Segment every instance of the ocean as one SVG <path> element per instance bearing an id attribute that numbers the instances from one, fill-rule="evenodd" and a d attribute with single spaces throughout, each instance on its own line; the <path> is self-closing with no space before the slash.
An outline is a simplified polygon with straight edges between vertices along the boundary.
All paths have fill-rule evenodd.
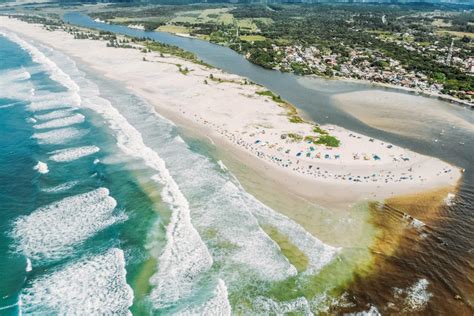
<path id="1" fill-rule="evenodd" d="M 303 313 L 326 308 L 339 285 L 347 282 L 356 261 L 368 254 L 366 249 L 357 253 L 327 244 L 305 231 L 299 224 L 268 207 L 246 192 L 235 177 L 201 140 L 182 134 L 173 123 L 161 116 L 149 105 L 113 82 L 106 81 L 57 51 L 11 34 L 2 34 L 0 38 L 0 150 L 0 226 L 0 315 L 31 314 L 207 314 L 291 312 Z"/>

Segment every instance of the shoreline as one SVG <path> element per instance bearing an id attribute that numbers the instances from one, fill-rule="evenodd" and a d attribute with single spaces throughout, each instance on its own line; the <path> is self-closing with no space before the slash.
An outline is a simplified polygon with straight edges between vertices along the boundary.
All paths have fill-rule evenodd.
<path id="1" fill-rule="evenodd" d="M 171 56 L 160 57 L 157 52 L 145 53 L 135 49 L 105 47 L 105 42 L 87 39 L 73 39 L 71 35 L 63 31 L 46 31 L 41 26 L 1 17 L 3 27 L 15 33 L 28 38 L 35 34 L 34 40 L 47 45 L 83 62 L 106 77 L 119 81 L 156 108 L 157 112 L 179 125 L 192 128 L 209 137 L 223 150 L 229 150 L 232 156 L 266 178 L 275 186 L 282 186 L 289 192 L 313 202 L 324 204 L 350 204 L 366 199 L 382 200 L 388 197 L 422 191 L 443 186 L 455 185 L 461 176 L 460 170 L 438 159 L 426 156 L 352 132 L 336 126 L 322 126 L 341 141 L 341 146 L 336 148 L 316 145 L 302 140 L 296 141 L 289 140 L 289 135 L 314 135 L 311 124 L 289 122 L 285 108 L 266 95 L 259 95 L 260 86 L 242 83 L 245 78 L 200 65 Z M 359 148 L 370 149 L 371 153 L 352 153 Z M 190 68 L 189 73 L 183 74 L 180 67 Z M 221 80 L 210 80 L 210 73 Z"/>
<path id="2" fill-rule="evenodd" d="M 393 84 L 377 82 L 359 79 L 351 78 L 340 77 L 334 78 L 327 78 L 315 75 L 311 75 L 307 77 L 312 77 L 320 79 L 332 80 L 336 80 L 351 83 L 362 84 L 375 87 L 383 88 L 397 92 L 403 92 L 411 95 L 415 95 L 430 98 L 436 99 L 455 104 L 468 107 L 471 109 L 474 109 L 474 103 L 466 101 L 447 95 L 434 93 L 412 88 L 394 85 Z"/>
<path id="3" fill-rule="evenodd" d="M 299 75 L 303 78 L 312 78 L 328 80 L 341 81 L 351 83 L 361 84 L 376 87 L 385 88 L 390 90 L 394 90 L 411 94 L 419 95 L 424 97 L 433 98 L 447 102 L 456 104 L 462 106 L 466 106 L 470 108 L 470 109 L 474 109 L 474 103 L 468 101 L 453 97 L 449 95 L 440 93 L 429 92 L 424 90 L 396 85 L 388 83 L 379 82 L 371 81 L 363 79 L 359 79 L 350 77 L 329 77 L 321 76 L 314 74 L 307 75 Z M 177 36 L 196 39 L 203 40 L 210 43 L 212 42 L 205 40 L 201 38 L 184 33 L 177 33 L 165 31 L 161 31 L 158 29 L 153 30 L 157 32 L 162 32 Z M 217 43 L 213 43 L 220 46 L 227 47 L 227 46 Z M 282 72 L 276 69 L 275 69 L 271 69 L 269 70 Z M 286 72 L 297 75 L 296 73 L 292 72 Z M 258 64 L 251 63 L 255 65 L 263 67 Z M 133 26 L 128 25 L 129 28 Z M 252 61 L 246 59 L 250 62 Z"/>

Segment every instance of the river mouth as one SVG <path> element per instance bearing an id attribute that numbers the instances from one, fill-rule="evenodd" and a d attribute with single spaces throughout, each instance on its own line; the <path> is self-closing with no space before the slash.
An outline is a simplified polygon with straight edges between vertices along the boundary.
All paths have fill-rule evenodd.
<path id="1" fill-rule="evenodd" d="M 338 108 L 350 114 L 367 125 L 383 131 L 407 137 L 414 137 L 426 141 L 436 141 L 437 144 L 449 130 L 445 129 L 461 129 L 460 133 L 470 134 L 474 133 L 474 123 L 471 109 L 451 107 L 447 107 L 444 102 L 427 98 L 420 98 L 412 95 L 397 93 L 398 92 L 362 90 L 360 91 L 336 94 L 333 98 Z M 424 119 L 420 120 L 419 113 L 422 113 Z"/>
<path id="2" fill-rule="evenodd" d="M 442 303 L 441 299 L 430 298 L 434 296 L 439 297 L 443 291 L 432 291 L 433 285 L 425 285 L 424 281 L 418 284 L 418 280 L 425 280 L 430 284 L 434 283 L 441 288 L 450 288 L 438 275 L 433 276 L 432 270 L 436 268 L 443 274 L 454 269 L 456 276 L 449 278 L 455 281 L 462 280 L 459 275 L 469 273 L 469 258 L 462 258 L 464 252 L 469 251 L 469 242 L 460 243 L 460 246 L 448 254 L 442 252 L 443 260 L 435 260 L 439 254 L 433 251 L 417 250 L 416 254 L 411 253 L 408 251 L 413 243 L 413 239 L 407 237 L 405 242 L 397 242 L 398 250 L 390 253 L 387 261 L 392 260 L 393 273 L 387 273 L 383 270 L 377 270 L 373 275 L 383 277 L 373 282 L 374 286 L 370 286 L 371 278 L 364 273 L 359 284 L 357 280 L 353 283 L 354 289 L 359 285 L 360 292 L 353 290 L 357 295 L 358 299 L 356 307 L 352 307 L 354 311 L 362 309 L 365 296 L 367 304 L 376 304 L 380 307 L 394 296 L 394 290 L 391 285 L 401 289 L 410 289 L 414 284 L 422 289 L 428 288 L 430 294 L 423 293 L 429 297 L 428 310 L 438 311 Z M 370 135 L 388 137 L 396 140 L 402 144 L 406 143 L 413 148 L 419 147 L 420 151 L 436 153 L 438 157 L 454 162 L 468 169 L 461 189 L 460 200 L 447 210 L 439 211 L 445 215 L 440 217 L 439 230 L 442 234 L 447 234 L 454 244 L 459 240 L 470 240 L 472 229 L 469 225 L 470 213 L 472 209 L 472 191 L 468 190 L 472 181 L 472 171 L 468 168 L 472 167 L 472 148 L 457 144 L 462 139 L 472 137 L 469 131 L 464 131 L 459 134 L 453 133 L 446 139 L 445 146 L 452 145 L 452 152 L 448 147 L 434 146 L 429 141 L 429 136 L 414 140 L 408 136 L 419 130 L 424 129 L 424 125 L 414 125 L 412 132 L 397 136 L 397 128 L 404 129 L 403 121 L 399 121 L 396 125 L 385 127 L 385 134 L 381 130 L 383 125 L 367 124 L 373 119 L 367 119 L 365 129 Z M 335 242 L 337 234 L 333 231 L 323 231 L 335 223 L 329 222 L 324 225 L 316 225 L 316 227 L 307 226 L 307 229 L 316 235 L 321 235 L 321 239 Z M 469 280 L 465 283 L 467 290 L 446 292 L 451 296 L 460 295 L 469 299 L 471 292 Z M 285 209 L 291 210 L 292 199 L 283 199 L 274 202 L 276 210 L 280 204 L 283 214 Z M 288 284 L 279 284 L 273 292 L 275 298 L 286 299 L 292 299 L 282 293 Z M 258 180 L 254 185 L 254 189 L 248 189 L 257 196 L 260 194 L 262 200 L 271 200 L 268 192 L 258 193 Z M 455 258 L 464 262 L 459 271 L 457 266 L 453 266 L 448 258 Z M 350 114 L 340 109 L 336 109 L 332 115 L 338 111 L 343 113 L 340 118 L 355 116 L 355 110 Z M 421 243 L 420 247 L 427 247 L 426 249 L 437 249 L 435 243 Z M 321 116 L 317 109 L 310 109 L 309 116 Z M 390 288 L 382 298 L 378 298 L 379 290 Z M 422 210 L 426 205 L 426 201 L 416 200 Z M 317 212 L 317 208 L 308 208 L 306 215 Z M 395 275 L 403 280 L 403 282 L 395 283 L 393 277 Z M 314 290 L 314 285 L 321 279 L 316 279 L 308 289 Z M 341 246 L 350 245 L 343 240 L 338 239 Z M 424 261 L 432 262 L 436 265 L 423 265 Z M 405 260 L 405 265 L 396 265 L 401 260 Z M 230 170 L 238 173 L 239 166 Z M 305 215 L 298 219 L 302 222 L 305 222 Z M 365 216 L 369 214 L 366 206 L 366 213 L 360 212 Z M 241 176 L 241 181 L 245 187 L 245 181 Z M 235 297 L 234 301 L 238 301 L 241 297 Z M 347 233 L 345 237 L 350 238 L 351 234 Z M 455 226 L 455 230 L 449 231 L 451 227 Z M 416 255 L 420 256 L 420 260 L 415 259 Z M 362 288 L 370 293 L 363 293 Z M 393 109 L 391 115 L 396 116 Z M 248 188 L 252 184 L 249 179 Z M 341 214 L 338 219 L 345 218 Z M 353 117 L 348 123 L 354 122 Z M 364 222 L 370 222 L 366 217 Z M 409 294 L 399 294 L 403 297 Z M 320 218 L 327 218 L 325 214 Z M 388 231 L 393 228 L 384 228 Z M 449 301 L 454 305 L 458 303 Z M 341 268 L 338 272 L 344 272 Z M 328 274 L 336 271 L 329 271 Z M 299 209 L 301 207 L 293 205 Z"/>

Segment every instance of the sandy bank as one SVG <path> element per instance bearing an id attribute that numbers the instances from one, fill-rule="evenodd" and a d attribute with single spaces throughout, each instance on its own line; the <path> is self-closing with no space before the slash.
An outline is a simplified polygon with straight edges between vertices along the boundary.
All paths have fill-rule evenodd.
<path id="1" fill-rule="evenodd" d="M 222 151 L 224 147 L 230 158 L 244 163 L 268 181 L 269 185 L 277 186 L 306 199 L 320 203 L 351 203 L 363 199 L 383 199 L 391 196 L 422 191 L 442 186 L 455 185 L 461 176 L 460 170 L 438 159 L 421 155 L 397 146 L 358 134 L 336 126 L 322 127 L 341 141 L 340 147 L 335 148 L 314 144 L 308 136 L 317 139 L 323 135 L 314 131 L 314 125 L 309 123 L 293 123 L 289 121 L 286 109 L 266 96 L 256 94 L 264 88 L 246 83 L 244 78 L 170 56 L 160 57 L 159 53 L 143 53 L 139 50 L 107 47 L 104 41 L 82 40 L 74 39 L 72 35 L 62 31 L 46 31 L 41 26 L 1 17 L 0 24 L 2 28 L 60 51 L 107 77 L 120 82 L 156 107 L 157 111 L 182 126 L 188 127 L 212 139 Z M 188 72 L 179 71 L 186 68 Z"/>
<path id="2" fill-rule="evenodd" d="M 412 137 L 423 139 L 436 140 L 433 136 L 439 133 L 444 134 L 444 128 L 456 129 L 460 129 L 470 133 L 474 133 L 474 124 L 468 120 L 469 109 L 466 115 L 459 115 L 460 111 L 457 107 L 450 111 L 447 110 L 446 103 L 426 98 L 420 98 L 412 95 L 396 93 L 392 91 L 370 90 L 360 91 L 336 94 L 333 98 L 340 109 L 349 113 L 369 126 L 392 133 Z"/>
<path id="3" fill-rule="evenodd" d="M 406 87 L 387 83 L 351 78 L 338 77 L 326 79 L 329 80 L 338 80 L 350 83 L 354 83 L 366 85 L 372 85 L 377 87 L 386 88 L 394 92 L 399 91 L 407 93 L 414 95 L 419 95 L 423 96 L 427 98 L 433 98 L 456 104 L 467 107 L 474 108 L 474 103 L 454 97 L 449 95 L 431 91 L 432 90 L 425 90 L 414 88 Z M 309 76 L 316 78 L 322 78 L 319 76 Z"/>

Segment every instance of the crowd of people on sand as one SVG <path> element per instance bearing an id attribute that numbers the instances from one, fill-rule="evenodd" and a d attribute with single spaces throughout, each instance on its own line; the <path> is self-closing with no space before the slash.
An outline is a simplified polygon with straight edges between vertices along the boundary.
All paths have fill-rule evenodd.
<path id="1" fill-rule="evenodd" d="M 328 162 L 341 159 L 341 154 L 334 148 L 323 145 L 316 145 L 311 141 L 300 140 L 299 147 L 295 154 L 290 148 L 284 148 L 281 142 L 270 142 L 264 139 L 271 135 L 275 139 L 282 139 L 277 132 L 268 132 L 265 128 L 255 127 L 256 131 L 252 133 L 236 131 L 232 132 L 220 125 L 205 119 L 198 114 L 194 114 L 194 120 L 213 129 L 233 143 L 252 153 L 259 158 L 284 168 L 292 170 L 301 174 L 314 177 L 323 180 L 332 180 L 359 183 L 380 183 L 423 182 L 427 181 L 427 178 L 416 174 L 414 164 L 409 163 L 410 158 L 402 153 L 389 155 L 393 162 L 397 164 L 408 162 L 403 168 L 398 168 L 396 172 L 379 168 L 367 169 L 367 173 L 345 171 L 346 167 L 343 161 L 338 164 Z M 380 154 L 352 153 L 352 160 L 363 160 L 373 164 L 382 160 Z M 452 172 L 451 167 L 445 167 L 437 172 L 437 176 Z M 392 145 L 380 141 L 380 145 L 389 149 L 396 148 Z M 350 133 L 349 137 L 360 139 L 365 137 Z M 293 145 L 293 140 L 286 139 L 284 144 Z M 375 139 L 367 137 L 368 142 L 376 142 Z"/>

